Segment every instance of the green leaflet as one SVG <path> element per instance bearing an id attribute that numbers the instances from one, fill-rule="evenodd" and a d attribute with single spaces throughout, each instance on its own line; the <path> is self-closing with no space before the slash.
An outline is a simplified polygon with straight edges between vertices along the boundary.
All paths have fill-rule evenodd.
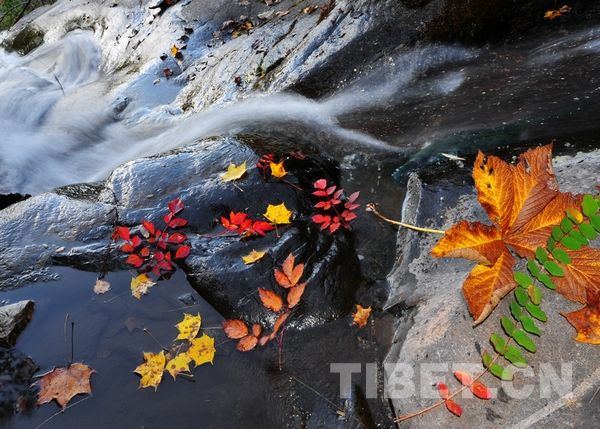
<path id="1" fill-rule="evenodd" d="M 546 252 L 542 247 L 538 247 L 535 252 L 536 258 L 541 264 L 544 264 L 547 260 L 548 262 L 548 256 Z"/>
<path id="2" fill-rule="evenodd" d="M 523 313 L 521 308 L 515 299 L 510 302 L 510 310 L 512 315 L 515 320 L 519 321 Z"/>
<path id="3" fill-rule="evenodd" d="M 562 239 L 561 242 L 564 246 L 571 250 L 577 250 L 581 249 L 582 245 L 578 240 L 572 238 L 567 236 Z"/>
<path id="4" fill-rule="evenodd" d="M 503 328 L 507 335 L 512 336 L 512 335 L 513 330 L 514 332 L 515 326 L 511 320 L 507 317 L 502 315 L 501 320 L 501 324 Z"/>
<path id="5" fill-rule="evenodd" d="M 519 349 L 512 345 L 508 345 L 505 352 L 504 357 L 513 364 L 518 367 L 527 367 L 527 362 Z"/>
<path id="6" fill-rule="evenodd" d="M 544 284 L 546 287 L 553 290 L 556 289 L 556 285 L 553 282 L 551 278 L 551 277 L 546 274 L 541 274 L 538 278 L 540 282 Z"/>
<path id="7" fill-rule="evenodd" d="M 569 209 L 566 212 L 567 217 L 572 221 L 574 225 L 578 225 L 580 223 L 577 219 L 581 214 L 577 211 L 576 211 Z"/>
<path id="8" fill-rule="evenodd" d="M 537 278 L 540 275 L 541 271 L 539 267 L 533 259 L 528 259 L 527 264 L 527 268 L 531 275 Z"/>
<path id="9" fill-rule="evenodd" d="M 582 233 L 576 230 L 574 230 L 569 233 L 568 237 L 580 242 L 581 245 L 586 246 L 589 244 L 589 241 L 584 237 Z"/>
<path id="10" fill-rule="evenodd" d="M 557 241 L 553 239 L 555 238 L 549 237 L 547 241 L 547 248 L 550 252 L 551 251 L 555 248 L 556 242 Z M 564 240 L 564 237 L 563 238 Z"/>
<path id="11" fill-rule="evenodd" d="M 493 360 L 492 356 L 486 351 L 484 350 L 483 354 L 482 355 L 482 360 L 485 368 L 489 367 L 492 364 Z"/>
<path id="12" fill-rule="evenodd" d="M 569 264 L 572 262 L 570 257 L 569 256 L 564 250 L 558 248 L 554 248 L 552 252 L 552 256 L 559 262 L 563 264 Z"/>
<path id="13" fill-rule="evenodd" d="M 590 218 L 591 223 L 595 230 L 600 233 L 600 216 L 596 215 L 592 215 Z"/>
<path id="14" fill-rule="evenodd" d="M 594 240 L 597 238 L 598 234 L 594 228 L 593 226 L 588 223 L 582 223 L 579 228 L 582 234 L 589 240 Z"/>
<path id="15" fill-rule="evenodd" d="M 529 298 L 533 304 L 538 305 L 541 303 L 542 298 L 542 294 L 541 289 L 533 285 L 529 285 L 528 292 Z"/>
<path id="16" fill-rule="evenodd" d="M 528 316 L 524 315 L 521 317 L 521 321 L 524 331 L 538 336 L 542 335 L 540 329 L 536 326 L 534 321 Z"/>
<path id="17" fill-rule="evenodd" d="M 506 347 L 506 339 L 494 333 L 492 333 L 490 337 L 490 341 L 497 353 L 502 354 L 504 354 Z"/>
<path id="18" fill-rule="evenodd" d="M 545 313 L 539 306 L 532 303 L 527 303 L 525 307 L 531 316 L 543 322 L 547 322 L 547 316 Z"/>
<path id="19" fill-rule="evenodd" d="M 561 229 L 565 234 L 570 232 L 573 228 L 574 227 L 574 223 L 567 217 L 565 218 L 564 218 L 560 224 L 560 227 Z"/>
<path id="20" fill-rule="evenodd" d="M 557 241 L 560 241 L 564 236 L 565 235 L 560 228 L 561 227 L 555 227 L 552 229 L 551 236 L 552 238 Z"/>
<path id="21" fill-rule="evenodd" d="M 517 271 L 518 272 L 514 272 L 514 278 L 517 283 L 521 286 L 525 288 L 529 287 L 528 286 L 533 284 L 533 281 L 530 276 L 525 273 Z"/>
<path id="22" fill-rule="evenodd" d="M 553 276 L 558 277 L 562 277 L 564 276 L 564 272 L 563 270 L 556 262 L 552 261 L 546 261 L 544 264 L 545 269 Z"/>
<path id="23" fill-rule="evenodd" d="M 502 380 L 507 381 L 512 381 L 513 377 L 513 372 L 508 369 L 503 367 L 497 363 L 493 363 L 489 368 L 489 372 L 493 375 Z"/>
<path id="24" fill-rule="evenodd" d="M 590 217 L 593 215 L 597 214 L 599 208 L 597 203 L 593 196 L 592 196 L 588 194 L 583 197 L 582 206 L 582 210 L 584 215 L 588 217 Z"/>
<path id="25" fill-rule="evenodd" d="M 523 331 L 518 329 L 513 332 L 513 337 L 516 342 L 522 347 L 531 353 L 535 353 L 537 349 L 535 344 L 533 340 Z"/>
<path id="26" fill-rule="evenodd" d="M 525 289 L 518 287 L 520 288 L 515 288 L 514 293 L 516 299 L 518 303 L 521 307 L 525 306 L 529 300 L 528 294 L 525 290 Z"/>

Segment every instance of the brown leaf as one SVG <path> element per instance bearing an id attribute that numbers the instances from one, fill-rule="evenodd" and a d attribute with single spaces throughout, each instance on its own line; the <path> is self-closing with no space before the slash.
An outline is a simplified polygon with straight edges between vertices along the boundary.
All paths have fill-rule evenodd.
<path id="1" fill-rule="evenodd" d="M 258 288 L 259 295 L 263 306 L 275 312 L 279 312 L 283 306 L 283 302 L 280 296 L 275 293 L 275 292 L 263 289 L 264 288 Z"/>
<path id="2" fill-rule="evenodd" d="M 245 352 L 249 351 L 255 348 L 258 342 L 258 340 L 255 336 L 249 335 L 248 335 L 239 340 L 237 345 L 236 347 L 238 351 Z"/>
<path id="3" fill-rule="evenodd" d="M 600 292 L 588 291 L 587 298 L 587 306 L 575 311 L 566 314 L 561 313 L 577 331 L 577 335 L 574 340 L 585 343 L 600 345 Z"/>
<path id="4" fill-rule="evenodd" d="M 225 320 L 223 323 L 223 328 L 225 333 L 228 338 L 235 339 L 239 339 L 244 337 L 248 335 L 248 327 L 243 321 L 239 320 Z"/>
<path id="5" fill-rule="evenodd" d="M 372 311 L 371 307 L 364 308 L 360 304 L 356 304 L 356 311 L 353 315 L 353 324 L 355 324 L 361 328 L 365 326 L 366 326 L 367 323 Z"/>
<path id="6" fill-rule="evenodd" d="M 584 304 L 589 302 L 593 305 L 595 301 L 589 301 L 588 297 L 600 292 L 600 250 L 592 248 L 586 246 L 577 251 L 567 250 L 571 260 L 571 264 L 565 265 L 561 265 L 565 273 L 564 277 L 554 277 L 553 280 L 557 287 L 557 291 L 570 300 Z"/>
<path id="7" fill-rule="evenodd" d="M 303 294 L 305 289 L 306 283 L 302 283 L 297 285 L 289 290 L 287 297 L 288 307 L 291 308 L 295 307 L 299 302 Z"/>
<path id="8" fill-rule="evenodd" d="M 103 294 L 109 291 L 110 291 L 111 287 L 110 283 L 107 281 L 99 279 L 97 279 L 93 289 L 94 293 L 99 294 Z"/>
<path id="9" fill-rule="evenodd" d="M 73 363 L 66 368 L 57 368 L 41 377 L 38 382 L 40 389 L 38 396 L 38 405 L 44 404 L 55 399 L 62 408 L 65 408 L 69 401 L 77 394 L 91 394 L 90 377 L 95 371 L 87 365 L 80 363 Z"/>

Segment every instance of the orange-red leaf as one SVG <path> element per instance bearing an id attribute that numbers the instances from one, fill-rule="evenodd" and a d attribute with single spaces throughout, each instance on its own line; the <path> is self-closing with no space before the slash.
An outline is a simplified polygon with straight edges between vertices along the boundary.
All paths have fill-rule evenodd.
<path id="1" fill-rule="evenodd" d="M 473 380 L 471 376 L 467 373 L 463 371 L 458 371 L 458 370 L 453 373 L 456 378 L 462 385 L 466 386 L 470 386 L 473 382 Z"/>
<path id="2" fill-rule="evenodd" d="M 439 383 L 437 384 L 439 395 L 440 393 L 440 397 L 444 399 L 448 399 L 449 395 L 449 390 L 446 384 L 444 383 Z"/>
<path id="3" fill-rule="evenodd" d="M 576 341 L 592 344 L 600 344 L 600 292 L 588 291 L 587 299 L 588 303 L 586 307 L 563 315 L 577 331 Z"/>
<path id="4" fill-rule="evenodd" d="M 289 290 L 287 297 L 288 307 L 291 308 L 295 307 L 299 302 L 303 294 L 305 289 L 306 283 L 302 283 L 295 286 Z"/>
<path id="5" fill-rule="evenodd" d="M 367 323 L 371 313 L 371 307 L 367 307 L 365 308 L 358 304 L 356 304 L 356 311 L 353 315 L 353 324 L 355 324 L 361 328 L 365 326 L 366 326 Z"/>
<path id="6" fill-rule="evenodd" d="M 481 399 L 488 400 L 492 398 L 492 394 L 490 390 L 482 383 L 478 381 L 472 383 L 470 387 L 471 392 L 477 397 Z"/>
<path id="7" fill-rule="evenodd" d="M 228 338 L 235 339 L 239 339 L 244 337 L 248 335 L 248 327 L 243 321 L 239 320 L 225 320 L 223 323 L 223 328 L 225 333 Z"/>
<path id="8" fill-rule="evenodd" d="M 272 291 L 266 290 L 262 288 L 258 288 L 260 298 L 263 306 L 275 312 L 279 312 L 283 306 L 283 302 L 281 297 Z"/>
<path id="9" fill-rule="evenodd" d="M 52 401 L 54 398 L 62 408 L 66 407 L 68 403 L 75 395 L 80 394 L 91 393 L 90 377 L 95 371 L 87 365 L 80 363 L 73 363 L 65 368 L 57 368 L 46 374 L 40 378 L 39 383 L 40 390 L 38 394 L 38 404 L 40 405 Z"/>
<path id="10" fill-rule="evenodd" d="M 291 288 L 295 286 L 303 275 L 304 268 L 304 264 L 299 264 L 294 267 L 295 259 L 294 255 L 290 253 L 283 263 L 282 266 L 282 271 L 275 269 L 274 272 L 274 276 L 276 281 L 281 287 L 286 288 Z"/>
<path id="11" fill-rule="evenodd" d="M 465 221 L 459 221 L 456 225 L 452 226 L 439 241 L 432 250 L 432 255 L 438 257 L 444 257 L 463 258 L 473 260 L 488 265 L 494 264 L 502 253 L 505 248 L 500 232 L 497 228 L 477 222 L 473 223 Z"/>
<path id="12" fill-rule="evenodd" d="M 565 265 L 561 265 L 565 273 L 564 277 L 554 277 L 553 280 L 557 286 L 556 290 L 570 300 L 584 304 L 587 303 L 593 305 L 595 301 L 589 301 L 589 297 L 594 295 L 600 292 L 600 250 L 592 248 L 586 246 L 579 250 L 575 251 L 568 250 L 568 253 L 571 259 L 571 264 Z"/>
<path id="13" fill-rule="evenodd" d="M 262 326 L 258 324 L 253 324 L 252 329 L 252 335 L 256 336 L 254 337 L 259 337 L 262 331 Z"/>
<path id="14" fill-rule="evenodd" d="M 240 339 L 236 347 L 238 351 L 245 352 L 249 351 L 255 348 L 258 342 L 258 340 L 255 336 L 249 335 Z"/>
<path id="15" fill-rule="evenodd" d="M 290 279 L 292 278 L 292 274 L 294 266 L 295 258 L 294 256 L 291 252 L 286 259 L 284 261 L 282 265 L 282 270 L 286 277 L 287 276 L 289 280 Z"/>
<path id="16" fill-rule="evenodd" d="M 285 288 L 289 288 L 293 287 L 289 279 L 283 272 L 276 269 L 274 271 L 274 276 L 276 281 L 281 287 Z"/>
<path id="17" fill-rule="evenodd" d="M 459 417 L 462 415 L 462 410 L 461 406 L 457 404 L 457 403 L 450 399 L 445 399 L 445 404 L 448 410 L 452 413 Z"/>
<path id="18" fill-rule="evenodd" d="M 286 311 L 286 312 L 280 314 L 276 320 L 273 328 L 273 332 L 269 335 L 269 339 L 271 340 L 275 337 L 278 332 L 282 327 L 289 316 L 290 313 Z"/>

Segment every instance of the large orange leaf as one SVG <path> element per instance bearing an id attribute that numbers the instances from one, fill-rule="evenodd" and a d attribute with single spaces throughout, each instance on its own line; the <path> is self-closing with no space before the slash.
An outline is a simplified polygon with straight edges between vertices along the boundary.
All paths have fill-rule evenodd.
<path id="1" fill-rule="evenodd" d="M 475 162 L 473 173 L 478 199 L 494 225 L 487 225 L 477 222 L 461 221 L 449 229 L 432 250 L 432 255 L 438 257 L 461 257 L 479 262 L 465 281 L 463 291 L 475 323 L 480 323 L 489 315 L 501 298 L 516 286 L 512 278 L 513 258 L 510 253 L 509 247 L 522 257 L 532 257 L 536 248 L 545 245 L 553 227 L 558 225 L 564 217 L 566 209 L 576 209 L 580 207 L 581 197 L 559 192 L 551 161 L 552 145 L 531 149 L 520 155 L 517 165 L 511 165 L 497 157 L 479 153 Z M 586 286 L 582 280 L 588 271 L 586 263 L 580 268 L 574 259 L 574 268 L 567 270 L 564 280 L 565 286 L 558 289 L 568 298 L 580 297 Z M 573 281 L 580 286 L 568 287 Z"/>
<path id="2" fill-rule="evenodd" d="M 577 331 L 576 341 L 593 344 L 600 344 L 600 291 L 593 292 L 589 291 L 586 298 L 588 302 L 587 306 L 579 310 L 562 315 L 574 326 Z"/>
<path id="3" fill-rule="evenodd" d="M 557 291 L 569 299 L 584 304 L 594 304 L 595 301 L 590 302 L 588 297 L 595 294 L 600 293 L 600 250 L 588 247 L 575 251 L 567 251 L 572 261 L 570 265 L 562 265 L 566 276 L 554 278 L 554 282 L 557 286 Z"/>

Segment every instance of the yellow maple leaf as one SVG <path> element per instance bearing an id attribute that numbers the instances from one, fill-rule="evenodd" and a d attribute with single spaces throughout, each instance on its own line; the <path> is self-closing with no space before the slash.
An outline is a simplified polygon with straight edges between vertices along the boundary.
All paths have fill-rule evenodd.
<path id="1" fill-rule="evenodd" d="M 135 298 L 140 299 L 142 295 L 147 294 L 150 288 L 155 284 L 146 273 L 144 273 L 132 278 L 131 283 L 131 288 L 132 294 Z"/>
<path id="2" fill-rule="evenodd" d="M 189 363 L 191 359 L 187 352 L 183 352 L 178 354 L 172 359 L 168 361 L 165 368 L 171 375 L 175 379 L 177 375 L 183 372 L 190 372 Z"/>
<path id="3" fill-rule="evenodd" d="M 353 315 L 353 323 L 362 328 L 362 327 L 366 326 L 367 323 L 372 310 L 371 307 L 364 308 L 360 304 L 356 304 L 356 311 Z"/>
<path id="4" fill-rule="evenodd" d="M 270 167 L 271 175 L 277 178 L 281 178 L 287 175 L 287 171 L 285 169 L 284 165 L 284 161 L 282 161 L 279 163 L 270 162 Z"/>
<path id="5" fill-rule="evenodd" d="M 269 204 L 266 211 L 264 215 L 268 220 L 275 224 L 289 224 L 292 213 L 285 205 L 285 203 L 282 203 L 278 205 L 273 205 Z"/>
<path id="6" fill-rule="evenodd" d="M 191 345 L 188 350 L 187 353 L 194 362 L 196 367 L 208 362 L 213 363 L 216 350 L 214 346 L 214 338 L 211 337 L 205 334 L 204 333 L 201 337 L 192 339 L 191 341 Z"/>
<path id="7" fill-rule="evenodd" d="M 148 353 L 144 353 L 144 363 L 138 366 L 134 371 L 142 377 L 140 381 L 140 388 L 152 387 L 156 390 L 162 379 L 163 373 L 165 369 L 166 358 L 163 350 L 158 354 Z"/>
<path id="8" fill-rule="evenodd" d="M 246 160 L 238 166 L 232 163 L 228 166 L 227 172 L 221 175 L 221 181 L 226 182 L 236 180 L 240 178 L 245 174 L 246 170 Z"/>
<path id="9" fill-rule="evenodd" d="M 177 55 L 179 52 L 179 50 L 177 46 L 173 45 L 170 50 L 173 57 L 177 57 Z"/>
<path id="10" fill-rule="evenodd" d="M 179 335 L 175 338 L 178 340 L 186 340 L 190 341 L 196 337 L 200 329 L 201 325 L 201 318 L 199 314 L 195 316 L 185 313 L 184 314 L 184 318 L 179 324 L 175 325 L 179 331 Z"/>
<path id="11" fill-rule="evenodd" d="M 252 250 L 248 255 L 242 256 L 242 258 L 243 262 L 247 265 L 249 265 L 263 258 L 266 253 L 265 251 L 260 251 Z"/>

